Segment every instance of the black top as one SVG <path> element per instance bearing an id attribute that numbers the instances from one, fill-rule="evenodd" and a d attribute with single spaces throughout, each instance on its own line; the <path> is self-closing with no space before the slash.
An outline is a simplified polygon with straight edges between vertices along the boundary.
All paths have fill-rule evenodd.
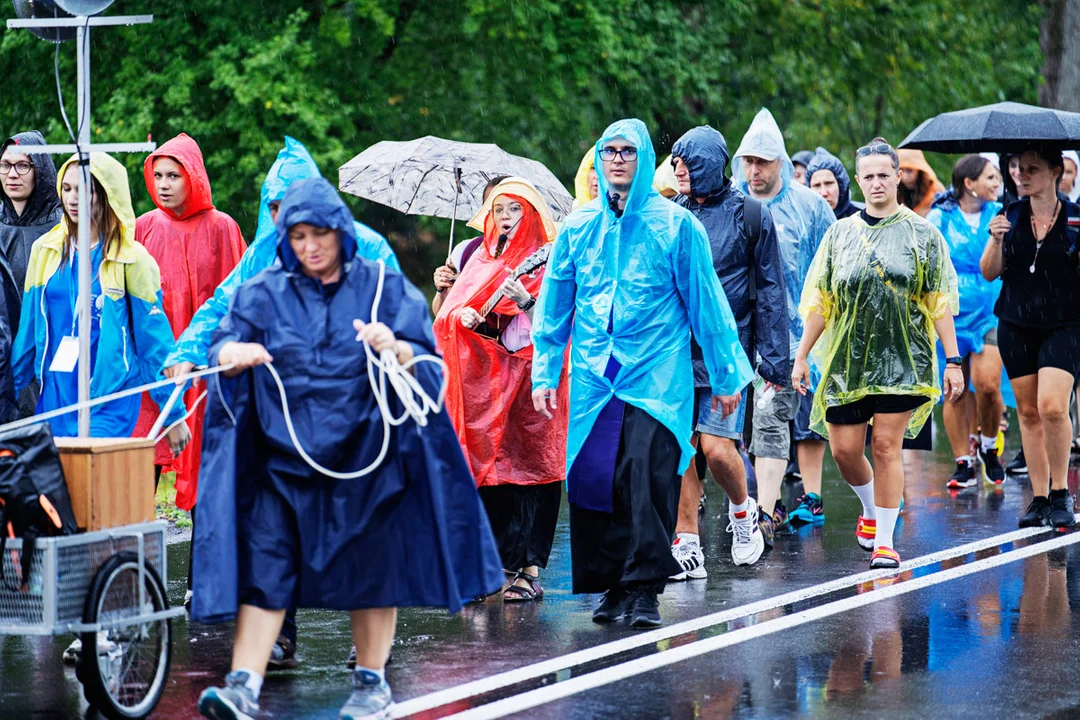
<path id="1" fill-rule="evenodd" d="M 1030 201 L 1024 199 L 1009 206 L 1007 215 L 1012 227 L 1003 240 L 1004 265 L 1002 289 L 994 313 L 1004 322 L 1027 327 L 1046 329 L 1068 326 L 1080 326 L 1080 262 L 1077 255 L 1077 242 L 1080 237 L 1080 207 L 1070 202 L 1063 203 L 1056 222 L 1047 234 L 1036 256 L 1036 242 L 1032 231 Z"/>
<path id="2" fill-rule="evenodd" d="M 886 218 L 878 218 L 869 215 L 864 207 L 859 213 L 863 221 L 872 227 L 876 225 Z"/>

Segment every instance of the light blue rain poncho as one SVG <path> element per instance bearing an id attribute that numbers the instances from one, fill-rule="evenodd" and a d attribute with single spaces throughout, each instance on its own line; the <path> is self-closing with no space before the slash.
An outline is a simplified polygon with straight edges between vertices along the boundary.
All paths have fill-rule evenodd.
<path id="1" fill-rule="evenodd" d="M 561 373 L 567 341 L 571 343 L 572 374 L 567 459 L 568 473 L 605 404 L 614 396 L 647 412 L 675 434 L 682 449 L 679 473 L 685 471 L 693 454 L 691 443 L 694 387 L 690 348 L 691 330 L 702 348 L 714 395 L 729 396 L 741 391 L 754 375 L 740 343 L 736 324 L 712 263 L 712 254 L 704 227 L 689 211 L 663 198 L 652 186 L 656 157 L 647 129 L 639 119 L 627 119 L 610 125 L 595 146 L 595 167 L 602 168 L 599 152 L 605 142 L 622 136 L 638 149 L 637 169 L 621 219 L 605 201 L 610 189 L 602 172 L 598 173 L 599 197 L 576 210 L 564 222 L 545 275 L 533 324 L 534 359 L 532 373 L 533 389 L 555 389 Z M 612 357 L 622 366 L 611 380 L 604 376 Z"/>
<path id="2" fill-rule="evenodd" d="M 781 254 L 784 262 L 790 333 L 790 356 L 793 360 L 802 335 L 803 325 L 798 309 L 807 272 L 827 229 L 835 222 L 835 216 L 828 204 L 820 195 L 794 180 L 794 166 L 786 151 L 781 131 L 768 109 L 762 108 L 751 124 L 734 156 L 733 180 L 743 193 L 749 195 L 750 191 L 740 158 L 744 156 L 758 157 L 768 160 L 781 159 L 782 188 L 776 196 L 762 202 L 771 212 L 777 232 Z"/>
<path id="3" fill-rule="evenodd" d="M 243 255 L 240 262 L 217 288 L 212 296 L 197 311 L 188 327 L 176 342 L 164 366 L 170 367 L 181 362 L 190 362 L 199 367 L 208 365 L 207 354 L 212 336 L 227 312 L 232 297 L 238 287 L 277 262 L 278 235 L 269 208 L 270 203 L 281 201 L 290 185 L 297 181 L 321 176 L 319 169 L 303 144 L 286 135 L 285 144 L 268 172 L 262 187 L 257 229 L 254 239 Z M 382 259 L 389 268 L 400 271 L 400 265 L 388 242 L 383 236 L 359 222 L 354 222 L 357 244 L 356 255 L 373 261 Z"/>

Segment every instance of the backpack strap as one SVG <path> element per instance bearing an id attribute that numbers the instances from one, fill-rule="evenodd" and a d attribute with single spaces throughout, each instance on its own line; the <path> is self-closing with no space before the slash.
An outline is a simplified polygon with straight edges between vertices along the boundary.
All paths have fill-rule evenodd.
<path id="1" fill-rule="evenodd" d="M 748 277 L 749 299 L 752 305 L 757 302 L 757 296 L 756 264 L 754 260 L 754 252 L 760 237 L 761 229 L 762 205 L 760 201 L 745 194 L 743 200 L 743 219 L 748 241 L 748 256 L 749 272 Z"/>

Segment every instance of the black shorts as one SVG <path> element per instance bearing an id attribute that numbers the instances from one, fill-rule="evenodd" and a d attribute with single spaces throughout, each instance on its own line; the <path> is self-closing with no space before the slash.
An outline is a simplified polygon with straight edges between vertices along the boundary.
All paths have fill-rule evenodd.
<path id="1" fill-rule="evenodd" d="M 875 414 L 885 414 L 909 412 L 930 400 L 923 396 L 891 394 L 880 394 L 867 396 L 851 403 L 826 408 L 826 423 L 841 425 L 856 425 L 869 422 Z"/>
<path id="2" fill-rule="evenodd" d="M 999 325 L 998 342 L 1004 366 L 1010 379 L 1014 379 L 1037 374 L 1040 369 L 1047 367 L 1061 369 L 1076 377 L 1080 374 L 1080 327 L 1071 326 L 1052 329 L 1026 328 L 1002 321 Z"/>

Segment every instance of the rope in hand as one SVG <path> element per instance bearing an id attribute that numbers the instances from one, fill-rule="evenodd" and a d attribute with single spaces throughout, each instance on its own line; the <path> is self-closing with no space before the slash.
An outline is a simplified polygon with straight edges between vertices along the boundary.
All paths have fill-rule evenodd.
<path id="1" fill-rule="evenodd" d="M 370 474 L 384 461 L 389 448 L 391 428 L 402 425 L 410 418 L 421 427 L 426 427 L 429 414 L 441 412 L 446 390 L 445 378 L 441 383 L 437 399 L 432 399 L 409 370 L 421 362 L 431 362 L 440 366 L 445 373 L 446 367 L 441 358 L 433 355 L 418 355 L 403 364 L 398 361 L 395 352 L 388 347 L 377 356 L 368 343 L 358 335 L 356 339 L 364 344 L 369 382 L 382 418 L 383 442 L 377 458 L 366 467 L 353 472 L 343 473 L 331 470 L 320 465 L 302 447 L 293 424 L 284 385 L 276 368 L 269 362 L 264 364 L 277 385 L 287 429 L 293 445 L 300 456 L 312 469 L 328 477 L 344 480 L 355 479 Z M 181 385 L 187 381 L 213 375 L 233 369 L 234 365 L 228 364 L 195 371 L 179 376 L 131 388 L 2 425 L 0 431 L 12 430 L 66 414 L 171 385 Z M 385 274 L 385 263 L 379 259 L 380 272 L 371 314 L 371 323 L 378 322 L 378 311 L 382 296 Z M 155 443 L 165 437 L 170 431 L 188 418 L 207 395 L 205 390 L 184 416 L 171 424 L 154 439 Z M 390 405 L 390 389 L 404 407 L 400 415 L 394 415 Z M 224 408 L 235 424 L 235 418 L 221 394 L 219 382 L 218 391 Z"/>

